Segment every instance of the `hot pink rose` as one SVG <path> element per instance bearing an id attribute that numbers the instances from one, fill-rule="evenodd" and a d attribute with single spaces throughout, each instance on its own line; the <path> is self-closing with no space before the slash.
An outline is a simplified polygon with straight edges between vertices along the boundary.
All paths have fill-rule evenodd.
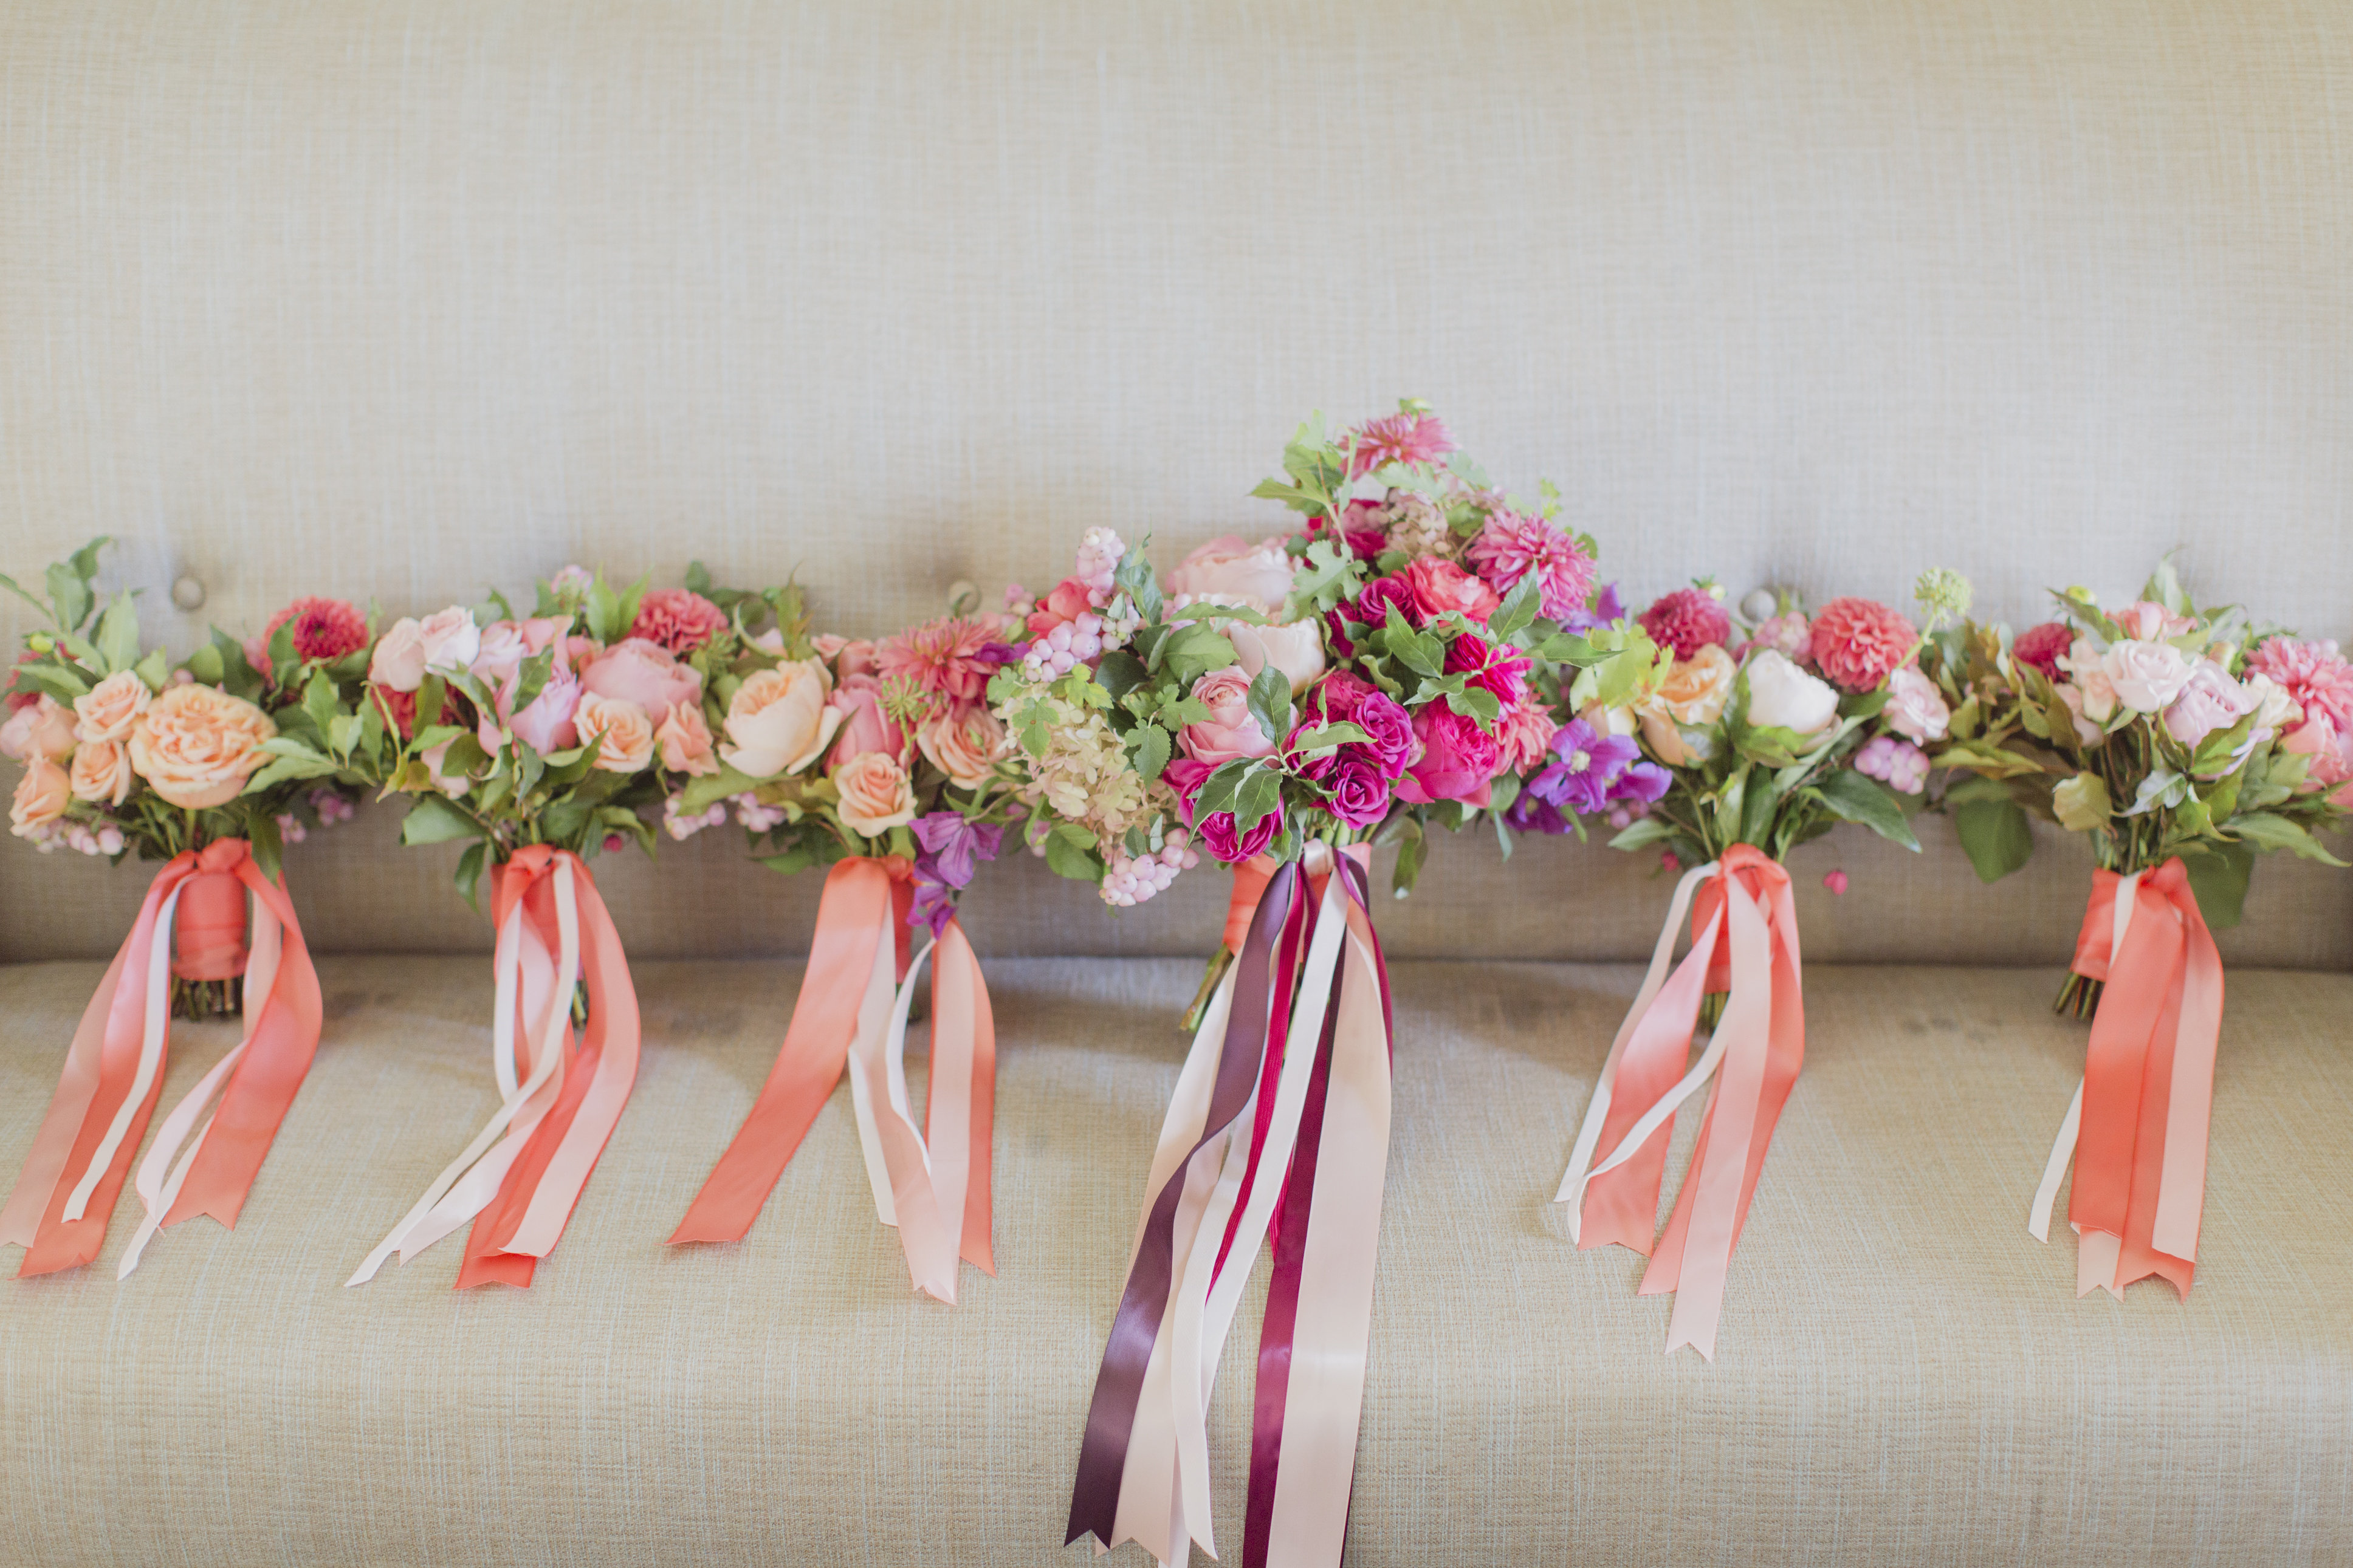
<path id="1" fill-rule="evenodd" d="M 1165 586 L 1172 597 L 1217 595 L 1238 600 L 1267 616 L 1279 612 L 1290 593 L 1295 567 L 1279 534 L 1255 544 L 1228 534 L 1193 550 L 1167 576 Z"/>
<path id="2" fill-rule="evenodd" d="M 649 714 L 661 714 L 677 706 L 700 704 L 702 679 L 699 670 L 681 662 L 661 644 L 633 637 L 614 645 L 580 668 L 582 689 L 591 695 L 632 702 Z"/>
<path id="3" fill-rule="evenodd" d="M 1306 764 L 1302 773 L 1331 793 L 1326 806 L 1335 816 L 1351 827 L 1363 828 L 1377 825 L 1386 816 L 1392 800 L 1392 786 L 1379 761 L 1361 745 L 1352 743 L 1340 746 L 1333 754 Z"/>
<path id="4" fill-rule="evenodd" d="M 1442 800 L 1460 800 L 1477 806 L 1485 806 L 1491 796 L 1489 783 L 1501 763 L 1501 747 L 1495 737 L 1482 730 L 1475 720 L 1454 712 L 1440 700 L 1425 705 L 1413 718 L 1413 730 L 1422 752 L 1396 786 L 1398 797 L 1410 803 L 1426 804 Z"/>
<path id="5" fill-rule="evenodd" d="M 1193 695 L 1210 709 L 1209 719 L 1187 726 L 1178 735 L 1178 744 L 1186 755 L 1213 767 L 1230 761 L 1271 755 L 1275 746 L 1248 710 L 1247 699 L 1251 679 L 1238 668 L 1230 667 L 1208 676 L 1196 685 Z"/>
<path id="6" fill-rule="evenodd" d="M 1451 563 L 1432 555 L 1412 561 L 1401 575 L 1423 622 L 1448 612 L 1458 612 L 1482 625 L 1501 605 L 1501 599 L 1487 584 Z"/>
<path id="7" fill-rule="evenodd" d="M 1443 668 L 1448 674 L 1465 674 L 1467 686 L 1486 689 L 1506 706 L 1518 702 L 1525 692 L 1527 673 L 1533 662 L 1528 655 L 1506 644 L 1493 645 L 1474 635 L 1457 636 L 1448 648 Z"/>

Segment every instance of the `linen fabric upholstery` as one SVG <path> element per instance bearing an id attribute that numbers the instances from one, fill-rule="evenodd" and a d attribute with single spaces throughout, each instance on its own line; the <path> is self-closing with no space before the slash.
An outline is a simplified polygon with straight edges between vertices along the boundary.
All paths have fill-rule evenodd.
<path id="1" fill-rule="evenodd" d="M 1182 1042 L 1173 1025 L 1198 972 L 1177 960 L 992 962 L 1000 1043 L 995 1280 L 965 1268 L 955 1310 L 915 1297 L 893 1237 L 874 1221 L 846 1090 L 833 1098 L 743 1244 L 673 1250 L 662 1244 L 765 1076 L 797 976 L 779 963 L 649 963 L 638 972 L 649 1045 L 635 1099 L 534 1289 L 455 1293 L 456 1238 L 358 1290 L 341 1287 L 356 1258 L 491 1109 L 489 966 L 470 959 L 329 959 L 325 1042 L 235 1233 L 198 1221 L 163 1233 L 128 1282 L 111 1278 L 137 1207 L 128 1196 L 98 1266 L 0 1289 L 0 1457 L 12 1481 L 0 1563 L 220 1564 L 1055 1563 L 1088 1391 Z M 1808 1051 L 1734 1262 L 1717 1362 L 1662 1357 L 1670 1299 L 1635 1296 L 1641 1261 L 1624 1249 L 1576 1250 L 1549 1196 L 1610 1034 L 1640 976 L 1630 965 L 1397 964 L 1398 1091 L 1349 1556 L 1351 1568 L 1496 1563 L 2331 1563 L 2353 1554 L 2353 1316 L 2352 1060 L 2341 1047 L 2353 976 L 2235 973 L 2215 1087 L 2212 1151 L 2197 1289 L 2073 1299 L 2073 1237 L 2027 1237 L 2026 1202 L 2082 1063 L 2084 1028 L 2049 1014 L 2055 971 L 1810 966 Z M 57 963 L 0 971 L 0 1152 L 30 1137 L 96 966 Z M 1240 1537 L 1257 1288 L 1229 1346 L 1213 1419 L 1221 1546 Z M 175 1098 L 230 1040 L 217 1025 L 185 1036 L 164 1093 Z M 1670 1194 L 1697 1119 L 1684 1117 Z"/>

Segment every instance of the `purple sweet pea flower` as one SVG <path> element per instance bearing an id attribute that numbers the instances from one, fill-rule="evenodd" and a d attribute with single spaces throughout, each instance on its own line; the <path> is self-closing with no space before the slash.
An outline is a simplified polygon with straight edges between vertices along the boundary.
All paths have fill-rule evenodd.
<path id="1" fill-rule="evenodd" d="M 1597 595 L 1590 608 L 1574 611 L 1559 624 L 1564 630 L 1575 634 L 1583 634 L 1609 626 L 1625 618 L 1626 609 L 1619 595 L 1617 584 L 1613 583 L 1603 586 Z"/>
<path id="2" fill-rule="evenodd" d="M 1550 750 L 1558 759 L 1530 779 L 1524 793 L 1550 806 L 1566 807 L 1581 815 L 1599 811 L 1615 796 L 1612 790 L 1638 762 L 1640 750 L 1630 737 L 1601 736 L 1584 720 L 1573 720 L 1556 732 Z"/>
<path id="3" fill-rule="evenodd" d="M 916 819 L 911 826 L 923 851 L 913 864 L 914 896 L 908 918 L 910 927 L 928 927 L 935 940 L 955 911 L 955 893 L 971 882 L 979 861 L 994 859 L 1002 845 L 1004 827 L 999 824 L 972 824 L 955 812 L 935 812 Z"/>

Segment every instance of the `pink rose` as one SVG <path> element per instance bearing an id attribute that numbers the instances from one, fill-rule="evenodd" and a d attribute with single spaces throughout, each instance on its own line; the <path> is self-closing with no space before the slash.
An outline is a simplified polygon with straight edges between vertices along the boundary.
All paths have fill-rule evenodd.
<path id="1" fill-rule="evenodd" d="M 1793 611 L 1767 618 L 1757 625 L 1751 637 L 1737 651 L 1736 657 L 1745 662 L 1755 652 L 1768 650 L 1777 652 L 1802 668 L 1810 664 L 1812 658 L 1810 626 L 1803 613 Z"/>
<path id="2" fill-rule="evenodd" d="M 1914 666 L 1905 666 L 1894 671 L 1889 679 L 1888 700 L 1882 713 L 1889 727 L 1915 742 L 1924 742 L 1946 737 L 1951 712 L 1935 682 Z"/>
<path id="3" fill-rule="evenodd" d="M 1489 783 L 1501 763 L 1501 744 L 1472 718 L 1454 712 L 1441 700 L 1425 705 L 1413 718 L 1413 730 L 1422 752 L 1397 784 L 1397 796 L 1410 803 L 1422 804 L 1451 799 L 1483 807 L 1491 797 Z"/>
<path id="4" fill-rule="evenodd" d="M 44 692 L 32 704 L 18 709 L 0 729 L 0 754 L 23 763 L 37 756 L 58 761 L 70 754 L 76 743 L 76 721 L 72 711 Z"/>
<path id="5" fill-rule="evenodd" d="M 169 687 L 147 707 L 129 733 L 128 749 L 132 766 L 169 805 L 185 809 L 203 809 L 226 804 L 240 794 L 248 779 L 270 761 L 261 745 L 278 733 L 277 726 L 259 708 L 213 687 L 194 683 Z"/>
<path id="6" fill-rule="evenodd" d="M 715 774 L 720 765 L 713 752 L 713 741 L 699 700 L 671 706 L 655 732 L 661 765 L 667 771 L 695 776 Z"/>
<path id="7" fill-rule="evenodd" d="M 2189 617 L 2172 615 L 2160 605 L 2147 601 L 2137 601 L 2109 616 L 2127 639 L 2152 641 L 2183 634 L 2192 629 L 2196 623 Z"/>
<path id="8" fill-rule="evenodd" d="M 1279 613 L 1290 595 L 1295 566 L 1279 534 L 1253 545 L 1236 536 L 1227 534 L 1192 551 L 1167 576 L 1165 586 L 1171 596 L 1181 599 L 1216 595 L 1239 601 L 1266 616 Z"/>
<path id="9" fill-rule="evenodd" d="M 916 808 L 907 773 L 893 758 L 877 751 L 860 754 L 832 770 L 830 776 L 839 796 L 836 813 L 844 826 L 864 837 L 875 837 L 912 822 Z"/>
<path id="10" fill-rule="evenodd" d="M 2179 649 L 2168 643 L 2129 640 L 2113 644 L 2101 659 L 2100 668 L 2109 679 L 2117 700 L 2136 713 L 2157 714 L 2169 707 L 2190 678 L 2189 664 Z"/>
<path id="11" fill-rule="evenodd" d="M 390 690 L 412 693 L 419 689 L 425 677 L 427 663 L 421 623 L 412 617 L 401 617 L 383 633 L 371 654 L 368 681 Z"/>
<path id="12" fill-rule="evenodd" d="M 959 715 L 952 709 L 926 719 L 916 731 L 920 751 L 957 786 L 965 789 L 978 788 L 992 776 L 997 763 L 1009 754 L 1008 735 L 1002 722 L 985 708 L 975 707 Z"/>
<path id="13" fill-rule="evenodd" d="M 874 641 L 866 639 L 851 639 L 827 633 L 811 639 L 817 654 L 830 664 L 838 677 L 877 673 L 879 666 L 878 644 Z"/>
<path id="14" fill-rule="evenodd" d="M 153 696 L 144 680 L 135 672 L 125 669 L 106 677 L 90 692 L 76 700 L 73 708 L 79 721 L 74 733 L 82 742 L 116 742 L 126 738 L 136 720 L 147 708 Z"/>
<path id="15" fill-rule="evenodd" d="M 903 753 L 904 739 L 901 728 L 885 714 L 881 702 L 884 684 L 877 676 L 860 673 L 843 677 L 837 685 L 828 704 L 842 716 L 827 764 L 828 769 L 840 767 L 862 752 L 885 752 L 895 758 Z"/>
<path id="16" fill-rule="evenodd" d="M 63 815 L 70 799 L 69 774 L 47 756 L 36 753 L 28 759 L 26 768 L 15 791 L 10 814 L 12 832 L 20 837 L 34 838 Z"/>
<path id="17" fill-rule="evenodd" d="M 579 743 L 601 741 L 594 765 L 597 770 L 626 774 L 639 773 L 652 763 L 656 747 L 654 725 L 644 707 L 628 700 L 585 693 L 578 698 L 574 717 Z"/>
<path id="18" fill-rule="evenodd" d="M 723 763 L 755 779 L 798 773 L 821 756 L 841 721 L 842 714 L 828 704 L 833 680 L 821 662 L 811 660 L 786 662 L 748 677 L 733 697 L 723 725 L 728 741 L 719 748 Z"/>
<path id="19" fill-rule="evenodd" d="M 2092 717 L 2087 709 L 2088 699 L 2084 690 L 2073 682 L 2061 681 L 2053 686 L 2053 690 L 2069 710 L 2079 743 L 2086 747 L 2097 744 L 2105 738 L 2104 721 Z M 2112 692 L 2107 699 L 2107 710 L 2112 715 L 2115 707 Z"/>
<path id="20" fill-rule="evenodd" d="M 481 634 L 470 609 L 452 605 L 416 623 L 426 671 L 447 674 L 469 669 L 480 652 Z"/>
<path id="21" fill-rule="evenodd" d="M 126 800 L 133 783 L 133 773 L 122 743 L 112 740 L 87 741 L 74 752 L 69 773 L 70 790 L 75 798 L 119 806 Z"/>
<path id="22" fill-rule="evenodd" d="M 602 698 L 616 699 L 634 703 L 649 714 L 664 713 L 680 705 L 700 705 L 702 678 L 691 666 L 681 664 L 665 647 L 647 639 L 632 637 L 615 644 L 581 668 L 580 680 L 585 691 Z"/>
<path id="23" fill-rule="evenodd" d="M 462 798 L 471 788 L 471 780 L 464 773 L 448 772 L 447 764 L 448 754 L 454 741 L 454 737 L 426 750 L 418 758 L 426 765 L 432 785 L 450 799 Z"/>
<path id="24" fill-rule="evenodd" d="M 1401 574 L 1421 624 L 1447 612 L 1458 612 L 1482 625 L 1500 607 L 1501 598 L 1482 580 L 1442 558 L 1428 556 L 1412 561 Z"/>
<path id="25" fill-rule="evenodd" d="M 543 617 L 519 621 L 499 621 L 480 632 L 477 656 L 470 667 L 470 673 L 486 684 L 495 686 L 514 678 L 522 662 L 555 643 L 569 628 L 569 620 L 556 617 Z M 555 663 L 568 668 L 565 647 L 559 647 Z"/>
<path id="26" fill-rule="evenodd" d="M 567 750 L 579 743 L 575 718 L 582 695 L 578 680 L 567 668 L 554 668 L 534 700 L 518 713 L 507 711 L 519 688 L 519 677 L 512 679 L 499 693 L 500 716 L 513 734 L 543 754 Z"/>
<path id="27" fill-rule="evenodd" d="M 1310 619 L 1293 623 L 1259 626 L 1239 623 L 1222 623 L 1222 629 L 1233 646 L 1240 668 L 1253 678 L 1270 665 L 1284 673 L 1294 694 L 1305 690 L 1324 669 L 1323 626 L 1319 620 Z"/>
<path id="28" fill-rule="evenodd" d="M 2184 746 L 2195 747 L 2210 734 L 2231 726 L 2255 709 L 2260 700 L 2212 662 L 2200 659 L 2192 666 L 2187 680 L 2170 706 L 2164 710 L 2163 721 L 2168 732 Z"/>
<path id="29" fill-rule="evenodd" d="M 1187 726 L 1178 735 L 1178 745 L 1186 755 L 1213 767 L 1233 760 L 1270 755 L 1274 748 L 1272 739 L 1267 736 L 1248 710 L 1247 699 L 1251 679 L 1238 668 L 1232 666 L 1208 676 L 1196 685 L 1193 695 L 1211 710 L 1208 719 Z"/>

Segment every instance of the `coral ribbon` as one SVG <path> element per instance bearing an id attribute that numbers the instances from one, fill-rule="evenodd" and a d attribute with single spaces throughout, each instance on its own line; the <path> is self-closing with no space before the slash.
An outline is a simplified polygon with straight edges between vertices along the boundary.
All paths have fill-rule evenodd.
<path id="1" fill-rule="evenodd" d="M 1218 1364 L 1256 1253 L 1271 1235 L 1276 1263 L 1261 1337 L 1244 1563 L 1338 1563 L 1345 1535 L 1361 1406 L 1390 1105 L 1389 1022 L 1385 967 L 1370 921 L 1361 847 L 1313 865 L 1274 868 L 1264 885 L 1237 881 L 1233 905 L 1251 915 L 1239 957 L 1218 986 L 1178 1081 L 1153 1163 L 1147 1207 L 1097 1383 L 1074 1489 L 1069 1540 L 1092 1532 L 1104 1546 L 1133 1537 L 1162 1561 L 1181 1561 L 1194 1541 L 1214 1555 L 1206 1415 Z"/>
<path id="2" fill-rule="evenodd" d="M 2073 968 L 2105 984 L 2093 1022 L 2084 1073 L 2048 1160 L 2030 1212 L 2029 1233 L 2045 1241 L 2058 1186 L 2072 1158 L 2076 1170 L 2068 1218 L 2079 1236 L 2078 1297 L 2101 1287 L 2120 1298 L 2126 1286 L 2140 1279 L 2161 1276 L 2186 1298 L 2192 1284 L 2201 1217 L 2214 1069 L 2224 992 L 2221 961 L 2178 857 L 2150 873 L 2095 872 Z"/>
<path id="3" fill-rule="evenodd" d="M 1651 1257 L 1640 1293 L 1676 1292 L 1666 1351 L 1688 1344 L 1711 1361 L 1728 1268 L 1778 1119 L 1802 1064 L 1804 1043 L 1801 963 L 1794 907 L 1786 870 L 1752 847 L 1736 844 L 1716 863 L 1693 869 L 1680 884 L 1645 980 L 1604 1064 L 1556 1200 L 1572 1204 L 1571 1230 L 1582 1247 L 1615 1242 Z M 1690 1172 L 1654 1251 L 1652 1231 L 1673 1118 L 1682 1103 L 1717 1075 Z M 1700 1060 L 1684 1071 L 1702 996 L 1719 972 L 1729 993 L 1725 1011 Z M 1690 910 L 1694 946 L 1670 977 L 1667 968 L 1685 910 Z M 1595 1150 L 1606 1144 L 1613 1152 L 1592 1164 Z"/>
<path id="4" fill-rule="evenodd" d="M 955 918 L 912 965 L 908 960 L 906 917 L 912 903 L 911 868 L 903 859 L 860 858 L 839 861 L 828 874 L 801 992 L 772 1070 L 754 1105 L 669 1241 L 673 1243 L 734 1241 L 745 1235 L 818 1113 L 846 1072 L 878 1218 L 898 1229 L 915 1289 L 954 1303 L 959 1257 L 993 1274 L 992 1184 L 995 1040 L 991 1010 L 979 963 Z M 904 1050 L 916 972 L 927 959 L 933 970 L 932 1058 L 923 1126 L 918 1129 L 905 1084 Z"/>
<path id="5" fill-rule="evenodd" d="M 494 972 L 493 1066 L 502 1097 L 499 1110 L 346 1283 L 364 1284 L 395 1251 L 404 1262 L 470 1220 L 474 1221 L 457 1280 L 459 1289 L 493 1282 L 529 1287 L 537 1263 L 555 1247 L 633 1088 L 639 1053 L 640 1022 L 636 995 L 617 930 L 585 863 L 571 852 L 531 845 L 493 871 Z M 575 994 L 586 990 L 586 1021 L 576 1036 L 572 1023 Z"/>
<path id="6" fill-rule="evenodd" d="M 205 1213 L 231 1227 L 315 1053 L 322 1016 L 318 984 L 290 901 L 253 864 L 247 841 L 229 838 L 173 858 L 153 878 L 136 920 L 80 1020 L 56 1093 L 14 1190 L 0 1213 L 0 1240 L 26 1247 L 20 1277 L 86 1265 L 97 1257 L 117 1197 L 159 1094 L 168 1051 L 175 920 L 199 899 L 202 978 L 219 979 L 220 952 L 243 949 L 221 912 L 223 888 L 239 901 L 249 891 L 256 907 L 256 946 L 269 949 L 268 966 L 247 972 L 245 1039 L 212 1069 L 172 1117 L 139 1179 L 149 1213 L 119 1271 L 127 1274 L 156 1227 Z M 220 1101 L 212 1120 L 168 1184 L 161 1173 L 195 1117 L 216 1091 Z"/>

